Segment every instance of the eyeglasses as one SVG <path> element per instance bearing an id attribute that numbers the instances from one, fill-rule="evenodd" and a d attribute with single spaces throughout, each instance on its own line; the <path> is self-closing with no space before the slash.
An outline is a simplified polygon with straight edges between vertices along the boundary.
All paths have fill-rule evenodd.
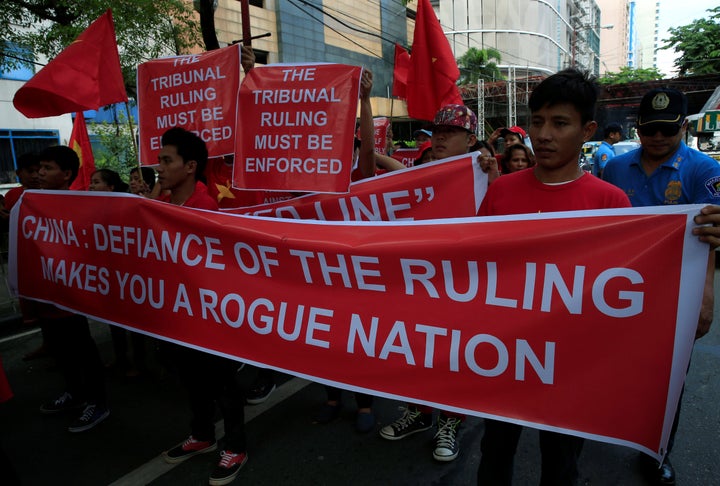
<path id="1" fill-rule="evenodd" d="M 677 135 L 680 129 L 680 125 L 674 124 L 664 125 L 666 124 L 651 124 L 644 126 L 639 126 L 638 131 L 642 136 L 651 137 L 655 135 L 659 131 L 665 137 L 671 137 Z"/>

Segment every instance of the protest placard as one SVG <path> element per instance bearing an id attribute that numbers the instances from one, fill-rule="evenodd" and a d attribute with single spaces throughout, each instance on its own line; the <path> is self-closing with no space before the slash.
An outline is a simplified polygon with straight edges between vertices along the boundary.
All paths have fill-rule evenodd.
<path id="1" fill-rule="evenodd" d="M 259 66 L 249 72 L 241 87 L 239 102 L 243 109 L 237 111 L 237 127 L 242 136 L 236 139 L 233 184 L 236 188 L 312 192 L 347 192 L 353 161 L 353 137 L 357 110 L 360 74 L 363 68 L 338 64 L 282 64 L 269 66 Z"/>
<path id="2" fill-rule="evenodd" d="M 376 153 L 383 154 L 387 154 L 387 149 L 388 139 L 387 141 L 388 130 L 390 123 L 388 117 L 373 117 L 374 131 L 374 149 Z"/>
<path id="3" fill-rule="evenodd" d="M 235 124 L 236 102 L 240 76 L 240 45 L 232 45 L 225 48 L 203 53 L 151 60 L 138 66 L 137 76 L 140 149 L 140 159 L 143 165 L 153 165 L 157 163 L 157 156 L 161 146 L 161 136 L 167 129 L 177 126 L 193 132 L 205 141 L 210 157 L 232 154 L 236 135 Z"/>
<path id="4" fill-rule="evenodd" d="M 413 167 L 416 159 L 421 155 L 421 150 L 417 147 L 412 148 L 400 148 L 394 151 L 391 156 L 392 157 L 401 162 L 407 167 Z"/>

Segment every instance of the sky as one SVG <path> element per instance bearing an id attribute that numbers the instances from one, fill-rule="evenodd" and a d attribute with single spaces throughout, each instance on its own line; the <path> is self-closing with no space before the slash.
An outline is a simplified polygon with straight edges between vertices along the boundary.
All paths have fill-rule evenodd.
<path id="1" fill-rule="evenodd" d="M 660 46 L 664 45 L 664 40 L 669 37 L 668 28 L 673 27 L 677 27 L 690 24 L 695 20 L 707 17 L 706 10 L 718 6 L 718 0 L 691 0 L 687 1 L 671 0 L 661 0 L 659 27 L 659 39 L 658 43 Z M 677 54 L 671 49 L 669 50 L 659 50 L 658 55 L 657 64 L 660 71 L 668 75 L 676 73 L 673 64 Z"/>

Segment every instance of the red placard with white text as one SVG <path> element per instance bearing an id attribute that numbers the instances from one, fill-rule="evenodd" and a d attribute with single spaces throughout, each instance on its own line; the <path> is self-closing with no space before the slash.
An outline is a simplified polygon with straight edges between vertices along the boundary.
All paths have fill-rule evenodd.
<path id="1" fill-rule="evenodd" d="M 417 147 L 413 148 L 400 148 L 396 150 L 392 153 L 391 157 L 401 162 L 408 167 L 413 167 L 416 159 L 421 155 L 421 150 Z"/>
<path id="2" fill-rule="evenodd" d="M 702 297 L 709 248 L 692 235 L 693 219 L 702 206 L 652 207 L 406 222 L 323 222 L 251 217 L 190 209 L 124 194 L 62 191 L 26 191 L 11 213 L 9 265 L 12 284 L 24 298 L 49 302 L 120 326 L 211 353 L 266 366 L 334 386 L 633 447 L 659 458 L 663 454 L 689 361 Z"/>
<path id="3" fill-rule="evenodd" d="M 374 129 L 374 149 L 376 153 L 383 154 L 387 154 L 387 136 L 388 128 L 390 125 L 388 117 L 377 117 L 373 119 Z"/>
<path id="4" fill-rule="evenodd" d="M 236 188 L 333 193 L 346 192 L 349 186 L 353 160 L 353 138 L 357 109 L 361 67 L 336 64 L 282 64 L 269 66 L 258 66 L 248 73 L 240 89 L 239 102 L 242 107 L 237 114 L 237 127 L 242 136 L 236 139 L 233 184 Z"/>
<path id="5" fill-rule="evenodd" d="M 177 126 L 196 133 L 205 141 L 211 157 L 232 154 L 236 137 L 235 122 L 236 103 L 240 76 L 240 45 L 236 44 L 228 47 L 203 53 L 152 60 L 139 65 L 137 74 L 140 150 L 140 159 L 143 165 L 156 165 L 161 137 L 167 129 Z"/>

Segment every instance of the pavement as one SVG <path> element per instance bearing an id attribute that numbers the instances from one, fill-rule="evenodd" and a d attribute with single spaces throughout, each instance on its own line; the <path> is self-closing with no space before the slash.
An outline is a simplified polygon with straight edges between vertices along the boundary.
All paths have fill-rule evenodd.
<path id="1" fill-rule="evenodd" d="M 139 379 L 129 379 L 107 374 L 112 415 L 92 431 L 71 435 L 66 428 L 72 417 L 40 415 L 38 405 L 61 392 L 62 379 L 50 358 L 24 362 L 22 357 L 41 343 L 38 329 L 22 327 L 15 315 L 0 319 L 0 352 L 16 398 L 0 407 L 0 442 L 26 485 L 204 485 L 218 458 L 218 452 L 197 456 L 176 466 L 163 463 L 160 453 L 187 438 L 189 419 L 184 393 L 176 377 L 158 361 L 153 341 L 147 340 L 149 372 Z M 354 402 L 351 393 L 343 393 L 343 412 L 338 420 L 326 425 L 311 424 L 312 414 L 326 400 L 323 386 L 294 377 L 276 374 L 280 385 L 265 403 L 246 407 L 249 460 L 233 484 L 258 485 L 471 485 L 475 483 L 483 427 L 481 418 L 468 417 L 460 433 L 461 452 L 457 460 L 443 465 L 432 460 L 432 430 L 398 441 L 385 441 L 376 432 L 399 416 L 402 403 L 377 397 L 373 407 L 379 421 L 374 431 L 363 435 L 354 431 Z M 682 417 L 672 457 L 681 486 L 720 485 L 720 324 L 716 321 L 710 333 L 697 343 L 687 381 Z M 647 485 L 639 469 L 637 452 L 625 447 L 586 441 L 580 463 L 583 485 Z M 525 429 L 518 448 L 514 485 L 539 484 L 539 457 L 536 431 Z M 113 353 L 107 324 L 91 322 L 92 330 L 104 359 L 109 362 Z M 243 383 L 250 383 L 257 371 L 247 366 L 240 375 Z M 720 300 L 716 295 L 716 317 Z"/>

